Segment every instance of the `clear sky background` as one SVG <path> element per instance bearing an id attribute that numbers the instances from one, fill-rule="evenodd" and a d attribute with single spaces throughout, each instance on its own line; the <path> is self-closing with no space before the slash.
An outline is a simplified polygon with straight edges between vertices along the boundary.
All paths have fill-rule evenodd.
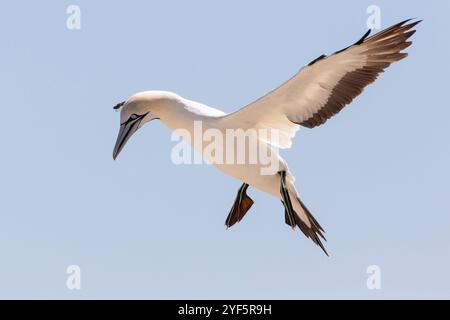
<path id="1" fill-rule="evenodd" d="M 450 238 L 449 63 L 450 49 L 449 40 L 449 1 L 333 1 L 304 4 L 299 1 L 76 1 L 8 1 L 1 4 L 0 82 L 2 105 L 0 176 L 0 298 L 264 298 L 450 298 Z M 323 53 L 331 53 L 358 40 L 366 30 L 367 7 L 372 4 L 380 5 L 382 28 L 410 17 L 422 18 L 407 59 L 393 65 L 351 105 L 321 128 L 299 130 L 291 150 L 281 150 L 297 179 L 297 186 L 304 201 L 327 232 L 329 257 L 298 231 L 292 231 L 284 222 L 284 209 L 279 201 L 254 189 L 248 190 L 255 203 L 243 222 L 226 231 L 224 222 L 241 183 L 206 165 L 173 165 L 169 153 L 176 142 L 170 141 L 170 131 L 155 120 L 132 137 L 116 162 L 112 160 L 112 150 L 118 130 L 119 116 L 111 107 L 138 91 L 156 89 L 169 90 L 228 112 L 245 105 L 292 76 L 301 67 Z M 66 7 L 72 3 L 81 7 L 81 30 L 66 29 Z M 66 289 L 66 268 L 70 265 L 80 265 L 82 290 Z M 381 290 L 367 290 L 367 266 L 378 265 L 381 269 Z"/>

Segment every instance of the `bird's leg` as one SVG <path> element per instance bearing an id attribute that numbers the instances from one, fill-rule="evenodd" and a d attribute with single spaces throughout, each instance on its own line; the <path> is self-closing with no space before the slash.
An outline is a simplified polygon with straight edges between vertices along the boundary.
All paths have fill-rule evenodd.
<path id="1" fill-rule="evenodd" d="M 227 218 L 225 224 L 228 228 L 232 226 L 236 223 L 242 220 L 244 216 L 254 203 L 252 199 L 245 193 L 249 185 L 244 182 L 238 191 L 235 201 Z"/>
<path id="2" fill-rule="evenodd" d="M 292 204 L 286 184 L 286 171 L 281 171 L 277 173 L 280 175 L 280 191 L 282 198 L 281 202 L 282 202 L 285 208 L 285 220 L 286 224 L 287 224 L 293 228 L 296 226 L 295 217 L 294 218 L 295 213 L 293 209 Z"/>

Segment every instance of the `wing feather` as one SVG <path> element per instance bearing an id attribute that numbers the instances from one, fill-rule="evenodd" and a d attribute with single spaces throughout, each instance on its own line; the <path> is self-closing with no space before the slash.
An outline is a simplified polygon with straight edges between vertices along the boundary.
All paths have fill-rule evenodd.
<path id="1" fill-rule="evenodd" d="M 408 40 L 415 32 L 412 28 L 421 21 L 407 23 L 411 20 L 405 20 L 368 38 L 370 30 L 356 43 L 329 56 L 321 55 L 303 68 L 292 78 L 274 90 L 254 102 L 235 112 L 223 117 L 222 120 L 227 127 L 247 129 L 264 129 L 277 130 L 279 134 L 277 141 L 270 138 L 262 138 L 276 147 L 289 148 L 291 144 L 299 125 L 309 128 L 313 128 L 322 124 L 340 111 L 362 92 L 365 87 L 376 80 L 379 74 L 391 64 L 406 57 L 407 53 L 400 52 L 412 44 Z"/>

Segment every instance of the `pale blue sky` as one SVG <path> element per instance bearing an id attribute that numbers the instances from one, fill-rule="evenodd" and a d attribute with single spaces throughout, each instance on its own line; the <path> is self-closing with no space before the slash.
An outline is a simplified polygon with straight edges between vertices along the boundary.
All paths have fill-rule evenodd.
<path id="1" fill-rule="evenodd" d="M 302 4 L 298 1 L 121 1 L 10 1 L 2 3 L 1 18 L 0 84 L 2 95 L 2 109 L 0 173 L 0 298 L 404 298 L 450 298 L 450 182 L 448 82 L 450 47 L 448 43 L 449 1 L 354 1 Z M 406 59 L 394 65 L 354 103 L 320 129 L 300 129 L 292 149 L 282 151 L 296 177 L 303 200 L 327 232 L 329 257 L 298 231 L 294 232 L 285 224 L 281 202 L 252 188 L 249 193 L 256 202 L 244 221 L 227 231 L 223 225 L 240 183 L 205 165 L 175 166 L 170 159 L 170 131 L 155 120 L 132 138 L 116 162 L 111 156 L 118 128 L 118 116 L 111 107 L 137 91 L 155 89 L 169 90 L 228 112 L 248 103 L 284 81 L 304 65 L 321 54 L 334 52 L 358 40 L 366 30 L 366 7 L 372 3 L 381 6 L 382 28 L 409 17 L 423 18 Z M 67 265 L 78 264 L 82 271 L 82 290 L 72 292 L 65 287 Z M 366 289 L 367 265 L 378 264 L 382 271 L 382 290 L 373 291 Z M 73 31 L 66 29 L 67 5 L 78 4 L 82 12 L 81 30 Z"/>

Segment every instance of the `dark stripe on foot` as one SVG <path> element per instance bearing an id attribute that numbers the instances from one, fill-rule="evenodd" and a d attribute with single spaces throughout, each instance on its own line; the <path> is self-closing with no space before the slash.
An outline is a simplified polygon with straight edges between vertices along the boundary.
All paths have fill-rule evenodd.
<path id="1" fill-rule="evenodd" d="M 234 203 L 226 220 L 225 224 L 227 227 L 231 227 L 236 223 L 241 221 L 249 209 L 250 209 L 254 202 L 246 193 L 246 191 L 249 185 L 245 183 L 239 189 Z"/>

